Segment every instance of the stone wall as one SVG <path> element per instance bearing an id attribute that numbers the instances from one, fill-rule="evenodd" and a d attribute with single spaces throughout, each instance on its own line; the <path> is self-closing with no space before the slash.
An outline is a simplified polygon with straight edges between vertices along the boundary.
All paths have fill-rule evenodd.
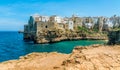
<path id="1" fill-rule="evenodd" d="M 41 22 L 36 22 L 36 30 L 38 31 L 45 30 L 49 29 L 48 30 L 53 28 L 54 26 L 55 28 L 55 23 L 51 22 L 43 22 L 39 21 Z"/>

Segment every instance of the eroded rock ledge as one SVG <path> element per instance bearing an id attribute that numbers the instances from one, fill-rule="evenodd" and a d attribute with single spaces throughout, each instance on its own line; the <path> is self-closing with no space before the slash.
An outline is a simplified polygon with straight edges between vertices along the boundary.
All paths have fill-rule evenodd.
<path id="1" fill-rule="evenodd" d="M 5 62 L 0 63 L 0 70 L 120 70 L 120 47 L 119 45 L 111 46 L 97 45 L 93 45 L 91 46 L 81 47 L 79 46 L 75 48 L 74 49 L 72 53 L 70 54 L 63 54 L 55 52 L 49 53 L 32 53 L 25 56 L 21 56 L 20 59 L 16 60 L 13 60 Z"/>
<path id="2" fill-rule="evenodd" d="M 24 40 L 27 41 L 33 41 L 33 42 L 38 44 L 51 43 L 63 41 L 78 40 L 108 40 L 107 35 L 108 34 L 98 33 L 93 32 L 87 33 L 86 33 L 82 31 L 78 31 L 66 30 L 55 29 L 53 30 L 45 30 L 37 31 L 39 32 L 35 34 L 31 32 L 31 33 L 24 32 Z"/>

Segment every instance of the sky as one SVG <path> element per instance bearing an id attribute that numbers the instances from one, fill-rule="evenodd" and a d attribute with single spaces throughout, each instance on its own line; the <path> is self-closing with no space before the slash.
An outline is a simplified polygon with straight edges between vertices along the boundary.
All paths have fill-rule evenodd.
<path id="1" fill-rule="evenodd" d="M 64 17 L 67 16 L 69 17 L 73 15 L 73 14 L 77 15 L 81 17 L 88 16 L 107 16 L 109 17 L 114 15 L 115 14 L 119 16 L 120 14 L 120 0 L 0 0 L 0 31 L 14 31 L 23 30 L 24 26 L 24 25 L 28 23 L 28 20 L 30 16 L 36 14 L 43 15 L 47 16 L 56 15 Z"/>

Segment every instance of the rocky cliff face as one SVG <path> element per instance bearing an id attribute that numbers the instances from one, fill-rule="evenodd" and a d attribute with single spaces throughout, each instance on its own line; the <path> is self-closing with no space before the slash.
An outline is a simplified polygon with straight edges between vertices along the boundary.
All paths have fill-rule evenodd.
<path id="1" fill-rule="evenodd" d="M 110 31 L 108 35 L 109 40 L 108 44 L 112 45 L 116 44 L 120 44 L 120 31 Z"/>
<path id="2" fill-rule="evenodd" d="M 73 40 L 86 39 L 100 40 L 104 40 L 108 38 L 107 37 L 103 35 L 97 34 L 87 34 L 83 32 L 77 31 L 67 30 L 69 31 L 65 30 L 66 31 L 62 30 L 55 30 L 49 31 L 51 30 L 46 30 L 40 33 L 39 31 L 36 37 L 34 38 L 34 42 L 37 43 L 46 43 L 57 42 L 67 40 Z"/>
<path id="3" fill-rule="evenodd" d="M 85 47 L 78 47 L 74 48 L 73 52 L 70 54 L 63 54 L 54 52 L 50 53 L 32 53 L 25 56 L 20 57 L 20 59 L 16 60 L 7 61 L 7 62 L 0 63 L 0 70 L 120 70 L 120 46 L 112 46 L 96 45 L 91 45 L 93 46 Z"/>

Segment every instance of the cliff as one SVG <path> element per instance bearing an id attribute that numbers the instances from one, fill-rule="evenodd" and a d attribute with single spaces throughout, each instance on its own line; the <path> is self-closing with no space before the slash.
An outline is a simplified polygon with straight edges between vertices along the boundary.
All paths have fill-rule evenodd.
<path id="1" fill-rule="evenodd" d="M 110 31 L 108 35 L 109 42 L 107 43 L 111 45 L 117 44 L 120 44 L 120 30 L 116 30 L 118 31 Z"/>
<path id="2" fill-rule="evenodd" d="M 30 35 L 35 33 L 30 33 L 29 35 L 30 37 L 29 38 L 25 38 L 27 41 L 27 39 L 30 40 L 34 41 L 34 43 L 50 43 L 62 41 L 69 40 L 79 40 L 83 39 L 88 40 L 86 39 L 91 40 L 106 40 L 107 39 L 107 35 L 106 34 L 94 33 L 95 32 L 91 33 L 87 33 L 80 31 L 65 30 L 57 29 L 53 29 L 55 30 L 46 30 L 40 31 L 35 35 Z"/>
<path id="3" fill-rule="evenodd" d="M 96 45 L 91 45 L 93 46 L 79 47 L 74 48 L 73 52 L 70 54 L 63 54 L 55 52 L 49 53 L 32 53 L 25 56 L 21 56 L 20 59 L 16 60 L 13 60 L 5 62 L 0 63 L 0 70 L 120 70 L 120 46 L 118 45 L 112 46 Z"/>

